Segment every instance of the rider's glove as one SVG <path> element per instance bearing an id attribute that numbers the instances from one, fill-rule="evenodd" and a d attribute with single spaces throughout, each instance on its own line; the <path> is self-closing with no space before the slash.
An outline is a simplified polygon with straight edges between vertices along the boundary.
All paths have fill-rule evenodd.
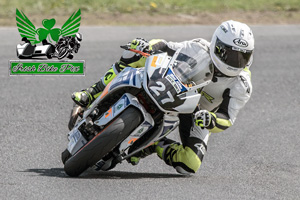
<path id="1" fill-rule="evenodd" d="M 141 38 L 137 38 L 133 40 L 132 41 L 130 44 L 130 48 L 133 49 L 144 52 L 149 49 L 149 44 L 145 39 Z"/>
<path id="2" fill-rule="evenodd" d="M 196 125 L 201 127 L 202 128 L 207 128 L 211 129 L 215 127 L 215 121 L 213 119 L 214 117 L 212 113 L 206 110 L 201 110 L 197 112 L 194 115 L 194 117 Z"/>

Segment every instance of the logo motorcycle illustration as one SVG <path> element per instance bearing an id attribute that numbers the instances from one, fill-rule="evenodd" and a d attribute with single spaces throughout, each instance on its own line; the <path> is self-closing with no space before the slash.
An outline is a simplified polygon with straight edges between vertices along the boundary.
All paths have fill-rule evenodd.
<path id="1" fill-rule="evenodd" d="M 69 18 L 62 26 L 61 28 L 54 28 L 56 22 L 55 18 L 42 20 L 43 27 L 37 29 L 35 26 L 23 12 L 16 9 L 16 22 L 18 30 L 20 34 L 22 43 L 18 44 L 16 48 L 17 57 L 22 60 L 10 60 L 10 75 L 57 75 L 61 74 L 68 75 L 84 75 L 84 61 L 70 61 L 64 59 L 73 59 L 74 53 L 78 53 L 82 40 L 82 34 L 78 33 L 81 20 L 81 11 L 80 9 L 73 13 Z M 44 62 L 44 60 L 50 59 L 55 58 L 59 60 L 48 62 Z M 35 59 L 29 61 L 23 59 Z"/>

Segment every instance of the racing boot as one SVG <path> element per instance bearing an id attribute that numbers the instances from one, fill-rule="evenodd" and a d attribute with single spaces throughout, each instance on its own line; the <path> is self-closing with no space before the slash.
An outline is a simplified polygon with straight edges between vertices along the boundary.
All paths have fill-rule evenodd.
<path id="1" fill-rule="evenodd" d="M 92 95 L 87 91 L 84 90 L 79 92 L 74 92 L 71 96 L 72 100 L 78 105 L 85 108 L 86 107 L 87 107 L 91 104 L 94 99 Z"/>
<path id="2" fill-rule="evenodd" d="M 120 65 L 118 62 L 114 64 L 111 67 L 105 74 L 101 79 L 92 86 L 79 92 L 74 92 L 71 97 L 75 103 L 82 107 L 88 107 L 97 97 L 101 95 L 101 94 L 105 88 L 116 76 L 119 72 L 120 71 L 121 71 Z M 121 66 L 124 67 L 126 66 Z"/>
<path id="3" fill-rule="evenodd" d="M 106 85 L 107 84 L 103 84 L 103 76 L 100 81 L 96 83 L 92 86 L 86 89 L 79 92 L 74 92 L 71 96 L 72 100 L 78 105 L 85 108 L 90 106 L 93 101 L 99 96 L 100 96 L 104 89 Z"/>
<path id="4" fill-rule="evenodd" d="M 114 168 L 119 162 L 117 158 L 112 155 L 114 154 L 111 153 L 106 156 L 100 161 L 95 164 L 94 169 L 97 171 L 101 170 L 104 171 L 108 171 Z M 146 156 L 150 155 L 155 152 L 155 150 L 156 144 L 159 142 L 157 142 L 137 153 L 133 156 L 127 159 L 128 163 L 130 163 L 133 165 L 137 165 L 139 162 L 141 158 L 145 158 Z"/>
<path id="5" fill-rule="evenodd" d="M 159 142 L 155 142 L 155 143 L 144 149 L 127 159 L 128 163 L 131 163 L 133 165 L 137 165 L 142 157 L 143 158 L 144 158 L 150 155 L 155 152 L 155 150 L 156 144 Z"/>

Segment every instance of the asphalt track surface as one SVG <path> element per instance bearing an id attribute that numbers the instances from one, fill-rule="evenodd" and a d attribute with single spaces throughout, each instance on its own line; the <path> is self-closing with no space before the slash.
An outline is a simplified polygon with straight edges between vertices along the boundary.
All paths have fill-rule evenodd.
<path id="1" fill-rule="evenodd" d="M 0 72 L 0 121 L 1 125 L 0 138 L 0 199 L 139 199 L 300 199 L 300 136 L 299 127 L 300 99 L 300 67 L 299 63 L 300 25 L 290 25 L 288 26 L 252 26 L 256 41 L 255 60 L 251 70 L 254 90 L 251 99 L 239 115 L 234 126 L 222 133 L 212 135 L 209 141 L 208 150 L 201 168 L 194 176 L 184 177 L 177 174 L 173 168 L 164 164 L 155 154 L 141 161 L 136 167 L 124 162 L 109 172 L 97 172 L 89 170 L 77 178 L 71 178 L 65 175 L 60 158 L 61 152 L 67 147 L 67 123 L 72 102 L 70 96 L 71 92 L 88 87 L 98 80 L 114 61 L 115 62 L 123 51 L 118 47 L 136 37 L 153 38 L 163 38 L 170 41 L 181 41 L 199 37 L 209 40 L 216 26 L 132 27 L 82 27 L 80 31 L 84 37 L 80 51 L 74 58 L 86 60 L 86 76 L 29 76 L 9 77 L 8 72 L 8 60 L 16 59 L 15 46 L 21 39 L 16 28 L 0 28 L 1 47 Z M 174 132 L 173 137 L 178 138 Z"/>

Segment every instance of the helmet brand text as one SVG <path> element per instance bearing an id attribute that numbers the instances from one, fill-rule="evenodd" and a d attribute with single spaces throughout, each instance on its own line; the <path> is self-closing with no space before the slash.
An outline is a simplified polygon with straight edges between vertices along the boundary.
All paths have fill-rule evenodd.
<path id="1" fill-rule="evenodd" d="M 248 46 L 248 42 L 246 40 L 239 38 L 237 38 L 233 40 L 234 44 L 236 44 L 238 46 L 243 47 L 247 47 Z"/>

